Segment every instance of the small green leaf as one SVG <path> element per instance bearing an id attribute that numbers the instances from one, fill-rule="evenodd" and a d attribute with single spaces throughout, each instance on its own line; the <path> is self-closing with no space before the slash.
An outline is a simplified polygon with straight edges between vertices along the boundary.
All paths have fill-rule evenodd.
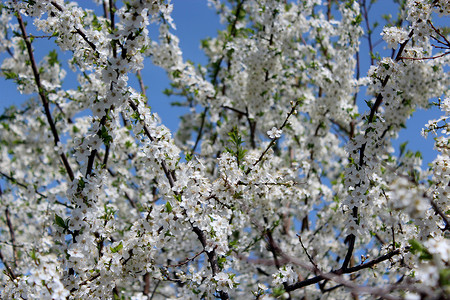
<path id="1" fill-rule="evenodd" d="M 67 229 L 67 226 L 64 220 L 59 215 L 55 214 L 55 217 L 54 224 L 62 228 Z"/>
<path id="2" fill-rule="evenodd" d="M 185 158 L 187 162 L 191 161 L 193 157 L 194 156 L 190 153 L 186 153 Z"/>
<path id="3" fill-rule="evenodd" d="M 273 296 L 278 297 L 282 296 L 286 291 L 285 291 L 283 287 L 274 287 L 273 290 Z"/>
<path id="4" fill-rule="evenodd" d="M 32 249 L 30 254 L 31 258 L 35 261 L 37 260 L 37 257 L 35 249 Z"/>
<path id="5" fill-rule="evenodd" d="M 122 240 L 118 245 L 114 247 L 110 247 L 112 253 L 116 253 L 123 249 L 123 247 Z"/>
<path id="6" fill-rule="evenodd" d="M 109 143 L 113 140 L 111 136 L 110 136 L 108 131 L 106 127 L 104 126 L 102 126 L 101 131 L 100 129 L 99 135 L 102 139 L 105 145 L 109 145 Z"/>
<path id="7" fill-rule="evenodd" d="M 168 200 L 165 205 L 166 209 L 167 212 L 170 213 L 172 212 L 173 208 Z"/>
<path id="8" fill-rule="evenodd" d="M 180 78 L 182 73 L 180 70 L 176 70 L 172 72 L 172 76 L 175 78 Z"/>
<path id="9" fill-rule="evenodd" d="M 430 254 L 426 247 L 421 244 L 416 240 L 415 239 L 411 239 L 407 242 L 409 242 L 411 247 L 410 249 L 411 253 L 416 254 L 418 254 L 420 259 L 425 260 L 431 260 L 432 258 L 432 254 Z"/>
<path id="10" fill-rule="evenodd" d="M 439 281 L 441 286 L 450 286 L 450 268 L 446 268 L 439 271 Z"/>
<path id="11" fill-rule="evenodd" d="M 226 262 L 226 258 L 222 256 L 218 258 L 217 261 L 220 269 L 224 269 L 223 268 Z"/>
<path id="12" fill-rule="evenodd" d="M 405 150 L 408 143 L 408 141 L 405 142 L 400 145 L 400 152 L 399 156 L 401 157 L 404 153 Z"/>
<path id="13" fill-rule="evenodd" d="M 17 74 L 13 72 L 3 71 L 3 74 L 7 80 L 10 79 L 17 79 L 18 77 L 18 75 Z"/>
<path id="14" fill-rule="evenodd" d="M 50 65 L 50 66 L 54 66 L 55 64 L 59 64 L 59 63 L 56 50 L 52 50 L 48 55 L 49 59 L 49 61 L 48 61 Z"/>
<path id="15" fill-rule="evenodd" d="M 355 19 L 352 21 L 352 25 L 359 25 L 362 21 L 362 15 L 360 14 L 358 15 L 357 15 Z"/>

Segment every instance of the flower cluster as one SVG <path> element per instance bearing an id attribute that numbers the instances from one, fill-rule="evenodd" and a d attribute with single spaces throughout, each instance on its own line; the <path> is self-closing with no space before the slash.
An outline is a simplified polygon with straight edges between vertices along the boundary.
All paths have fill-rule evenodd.
<path id="1" fill-rule="evenodd" d="M 1 75 L 15 82 L 19 93 L 34 94 L 23 106 L 7 108 L 0 118 L 0 277 L 1 299 L 233 299 L 252 295 L 259 299 L 351 299 L 361 296 L 396 299 L 403 297 L 429 299 L 443 298 L 448 294 L 450 178 L 449 123 L 450 107 L 448 66 L 450 45 L 443 31 L 433 22 L 437 15 L 449 15 L 449 1 L 407 0 L 403 12 L 383 29 L 382 37 L 390 52 L 377 55 L 366 1 L 209 0 L 225 25 L 216 36 L 201 42 L 208 62 L 199 67 L 184 58 L 172 13 L 179 1 L 161 0 L 94 1 L 99 6 L 87 9 L 85 2 L 41 1 L 6 1 L 0 7 Z M 436 135 L 435 147 L 439 154 L 425 170 L 420 153 L 410 151 L 404 143 L 396 153 L 393 142 L 416 109 L 428 107 L 431 98 L 442 111 L 442 116 L 427 123 L 422 135 Z M 179 105 L 190 108 L 181 118 L 179 131 L 173 133 L 151 107 L 153 99 L 146 95 L 144 67 L 150 63 L 165 69 L 172 86 L 164 93 L 179 96 Z M 360 42 L 367 37 L 370 51 L 365 58 L 361 51 Z M 41 54 L 41 43 L 55 42 L 51 51 Z M 367 71 L 362 69 L 363 58 L 371 61 Z"/>
<path id="2" fill-rule="evenodd" d="M 387 43 L 389 48 L 397 49 L 398 45 L 404 43 L 408 38 L 408 32 L 401 28 L 395 27 L 386 27 L 382 30 L 384 31 L 380 34 L 383 36 L 383 40 Z"/>

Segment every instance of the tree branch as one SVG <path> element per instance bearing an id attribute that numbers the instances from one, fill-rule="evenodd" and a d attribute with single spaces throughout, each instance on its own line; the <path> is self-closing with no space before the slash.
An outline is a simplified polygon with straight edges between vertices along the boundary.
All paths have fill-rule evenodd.
<path id="1" fill-rule="evenodd" d="M 55 146 L 57 146 L 60 141 L 58 133 L 50 111 L 49 102 L 45 91 L 41 84 L 40 76 L 35 59 L 31 43 L 28 37 L 24 23 L 21 16 L 20 12 L 16 12 L 17 19 L 20 27 L 23 39 L 26 45 L 27 50 L 30 61 L 33 74 L 40 98 L 44 107 L 45 114 L 53 136 Z M 75 180 L 74 179 L 74 174 L 66 157 L 64 153 L 60 154 L 61 159 L 71 181 Z"/>
<path id="2" fill-rule="evenodd" d="M 337 282 L 335 278 L 339 278 L 339 275 L 345 274 L 349 274 L 365 269 L 370 268 L 381 262 L 388 260 L 396 255 L 400 254 L 400 248 L 390 252 L 366 263 L 361 264 L 353 267 L 347 268 L 341 271 L 339 270 L 333 271 L 326 273 L 322 273 L 314 277 L 298 282 L 287 287 L 287 291 L 292 291 L 301 288 L 317 283 L 325 279 L 329 279 Z M 299 261 L 296 259 L 288 257 L 289 260 L 293 263 L 311 270 L 311 271 L 315 271 L 312 269 L 304 263 Z"/>

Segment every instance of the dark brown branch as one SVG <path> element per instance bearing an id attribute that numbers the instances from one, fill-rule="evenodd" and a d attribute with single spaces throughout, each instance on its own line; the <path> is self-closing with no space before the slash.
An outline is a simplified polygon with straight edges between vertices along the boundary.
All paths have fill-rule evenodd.
<path id="1" fill-rule="evenodd" d="M 223 105 L 220 107 L 227 109 L 228 109 L 237 113 L 241 115 L 246 116 L 247 114 L 247 112 L 243 112 L 239 110 L 229 106 Z"/>
<path id="2" fill-rule="evenodd" d="M 197 147 L 201 139 L 205 122 L 208 109 L 208 107 L 205 107 L 203 112 L 201 116 L 201 124 L 197 134 L 196 140 L 194 145 L 192 149 L 191 150 L 191 155 L 194 154 Z"/>
<path id="3" fill-rule="evenodd" d="M 345 241 L 349 244 L 348 249 L 341 268 L 339 270 L 340 273 L 344 273 L 347 268 L 352 258 L 354 249 L 356 237 L 354 234 L 350 234 L 346 237 Z M 357 207 L 353 207 L 352 211 L 352 215 L 355 220 L 357 219 L 358 215 L 358 209 Z"/>
<path id="4" fill-rule="evenodd" d="M 327 21 L 330 21 L 332 16 L 331 12 L 332 8 L 332 1 L 334 0 L 328 0 L 327 3 Z"/>
<path id="5" fill-rule="evenodd" d="M 115 33 L 115 9 L 114 0 L 109 0 L 109 12 L 110 22 L 111 32 Z M 117 41 L 118 40 L 112 39 L 111 43 L 113 52 L 113 57 L 116 58 L 117 56 L 117 49 L 116 45 Z"/>
<path id="6" fill-rule="evenodd" d="M 97 56 L 99 54 L 96 52 L 96 48 L 95 44 L 88 40 L 87 36 L 81 29 L 74 27 L 75 32 L 79 34 L 83 39 L 96 53 Z M 51 1 L 51 3 L 58 11 L 63 12 L 63 8 L 58 4 L 54 1 Z"/>
<path id="7" fill-rule="evenodd" d="M 444 231 L 446 230 L 450 230 L 450 225 L 449 221 L 447 217 L 443 212 L 438 206 L 435 201 L 431 198 L 424 195 L 425 197 L 429 198 L 431 205 L 434 210 L 443 220 L 445 224 Z"/>
<path id="8" fill-rule="evenodd" d="M 0 171 L 0 175 L 4 177 L 10 181 L 12 183 L 22 187 L 26 189 L 29 187 L 26 184 L 19 182 L 15 178 L 4 173 Z M 36 190 L 35 189 L 35 193 L 44 198 L 47 198 L 47 196 L 41 193 Z"/>
<path id="9" fill-rule="evenodd" d="M 16 241 L 14 228 L 12 224 L 9 209 L 10 208 L 6 207 L 5 212 L 6 220 L 8 228 L 10 235 L 11 243 L 13 250 L 14 264 L 16 267 L 17 263 L 18 257 Z"/>
<path id="10" fill-rule="evenodd" d="M 152 300 L 153 299 L 155 294 L 156 294 L 157 287 L 158 287 L 161 281 L 159 280 L 158 280 L 155 286 L 149 299 L 150 300 Z M 147 272 L 146 276 L 148 274 Z"/>
<path id="11" fill-rule="evenodd" d="M 345 274 L 353 273 L 367 268 L 370 268 L 381 262 L 385 261 L 395 256 L 396 255 L 400 254 L 400 249 L 397 249 L 370 261 L 353 267 L 347 268 Z"/>
<path id="12" fill-rule="evenodd" d="M 109 18 L 109 15 L 107 5 L 106 0 L 103 0 L 102 2 L 103 14 L 105 18 Z"/>
<path id="13" fill-rule="evenodd" d="M 429 19 L 427 22 L 433 29 L 446 43 L 442 43 L 441 41 L 441 43 L 445 45 L 450 46 L 450 42 L 446 37 L 446 36 L 441 33 L 440 30 L 435 27 Z"/>
<path id="14" fill-rule="evenodd" d="M 45 114 L 53 136 L 55 146 L 57 146 L 60 141 L 58 133 L 50 111 L 49 102 L 45 91 L 41 84 L 40 76 L 35 59 L 30 39 L 28 37 L 24 23 L 21 16 L 20 12 L 17 12 L 17 19 L 22 33 L 22 37 L 26 45 L 27 50 L 31 65 L 32 70 L 36 85 L 38 89 L 38 93 L 40 97 L 44 107 Z M 64 153 L 61 153 L 60 156 L 71 181 L 75 180 L 74 179 L 74 174 L 66 157 Z"/>
<path id="15" fill-rule="evenodd" d="M 258 163 L 262 161 L 262 160 L 265 155 L 274 144 L 275 146 L 275 142 L 279 139 L 277 138 L 273 138 L 269 144 L 260 156 L 257 161 L 253 164 L 252 168 L 249 168 L 246 172 L 245 174 L 248 175 L 251 171 Z M 285 119 L 283 123 L 280 127 L 279 130 L 282 130 L 286 125 L 291 115 L 295 113 L 296 112 L 296 108 L 299 103 L 299 101 L 297 101 L 292 107 L 290 111 Z"/>
<path id="16" fill-rule="evenodd" d="M 95 149 L 91 151 L 91 153 L 88 158 L 86 173 L 86 176 L 91 175 L 93 168 L 94 161 L 97 153 L 98 152 L 97 149 Z M 107 117 L 106 116 L 103 116 L 100 122 L 99 131 L 105 125 Z M 96 133 L 100 136 L 100 132 Z"/>
<path id="17" fill-rule="evenodd" d="M 293 291 L 310 285 L 315 284 L 325 279 L 329 279 L 342 274 L 348 274 L 356 272 L 365 269 L 370 268 L 381 262 L 388 260 L 396 255 L 400 254 L 400 248 L 390 252 L 366 263 L 361 264 L 353 267 L 347 268 L 340 273 L 339 270 L 326 273 L 298 282 L 287 287 L 287 291 Z"/>
<path id="18" fill-rule="evenodd" d="M 206 251 L 204 250 L 201 251 L 193 256 L 194 257 L 188 258 L 187 258 L 183 261 L 177 264 L 174 264 L 165 266 L 165 268 L 169 268 L 170 267 L 174 268 L 175 267 L 179 267 L 184 265 L 195 259 L 200 255 Z"/>
<path id="19" fill-rule="evenodd" d="M 13 184 L 15 184 L 26 189 L 28 189 L 28 187 L 26 184 L 19 182 L 13 177 L 7 175 L 0 171 L 0 176 L 2 176 L 12 183 Z M 68 208 L 70 208 L 72 209 L 73 207 L 65 203 L 60 202 L 56 200 L 55 199 L 54 204 L 62 205 Z M 38 195 L 44 198 L 48 198 L 47 196 L 41 193 L 35 188 L 34 187 L 34 192 Z"/>
<path id="20" fill-rule="evenodd" d="M 343 264 L 339 272 L 345 272 L 352 257 L 356 238 L 352 233 L 346 239 L 349 245 Z M 372 106 L 368 120 L 368 123 L 372 123 L 374 120 L 375 114 L 382 103 L 383 97 L 381 91 L 377 96 L 375 104 Z M 406 45 L 413 35 L 414 31 L 412 29 L 407 40 L 401 44 L 399 50 L 395 59 L 396 62 L 400 60 L 401 55 Z M 360 147 L 359 168 L 363 167 L 364 163 L 364 155 L 367 143 L 365 143 Z M 352 213 L 354 219 L 357 219 L 358 213 L 358 208 L 354 206 Z M 387 75 L 381 84 L 384 89 L 391 75 Z"/>
<path id="21" fill-rule="evenodd" d="M 374 65 L 373 49 L 374 47 L 372 43 L 372 31 L 370 27 L 370 25 L 368 11 L 366 4 L 366 0 L 360 0 L 360 3 L 361 11 L 365 21 L 367 29 L 368 32 L 367 37 L 369 48 L 370 61 L 371 65 Z"/>
<path id="22" fill-rule="evenodd" d="M 162 167 L 166 177 L 168 180 L 171 187 L 175 186 L 174 185 L 174 180 L 173 173 L 169 171 L 165 162 L 166 161 L 160 161 L 161 167 Z M 155 140 L 150 133 L 150 132 L 147 127 L 147 126 L 144 125 L 144 129 L 145 135 L 149 138 L 151 142 L 154 142 Z M 130 100 L 128 103 L 135 112 L 138 112 L 138 108 L 134 102 Z"/>
<path id="23" fill-rule="evenodd" d="M 383 96 L 381 92 L 377 95 L 377 96 L 375 104 L 372 106 L 370 114 L 368 121 L 370 123 L 372 123 L 375 115 L 383 100 Z M 406 41 L 402 43 L 395 59 L 395 63 L 401 60 L 401 56 L 403 52 L 406 45 L 413 35 L 414 31 L 412 30 L 411 30 Z M 384 88 L 390 78 L 390 75 L 387 75 L 385 79 L 383 80 L 382 84 L 382 88 Z"/>
<path id="24" fill-rule="evenodd" d="M 220 272 L 216 254 L 215 247 L 213 250 L 209 251 L 205 251 L 208 257 L 208 260 L 210 264 L 212 273 L 212 277 L 213 277 L 219 272 Z M 195 226 L 193 226 L 193 230 L 194 232 L 197 236 L 202 245 L 203 249 L 205 249 L 207 245 L 206 240 L 205 234 L 202 230 Z M 229 294 L 223 291 L 219 291 L 218 290 L 220 299 L 225 300 L 225 299 L 229 299 Z"/>
<path id="25" fill-rule="evenodd" d="M 146 88 L 143 81 L 141 72 L 142 71 L 138 70 L 137 69 L 136 76 L 138 80 L 141 91 L 141 93 L 146 99 L 147 97 L 146 92 Z"/>
<path id="26" fill-rule="evenodd" d="M 302 235 L 297 234 L 297 236 L 303 249 L 309 260 L 314 267 L 314 268 L 318 270 L 317 264 L 315 263 L 313 259 L 308 252 L 302 241 L 301 236 Z"/>
<path id="27" fill-rule="evenodd" d="M 442 54 L 430 57 L 403 57 L 399 57 L 400 59 L 407 60 L 431 60 L 436 59 L 442 57 L 443 57 L 450 54 L 450 52 L 444 52 Z"/>
<path id="28" fill-rule="evenodd" d="M 14 280 L 15 279 L 17 278 L 15 274 L 5 259 L 0 248 L 0 261 L 2 262 L 6 269 L 6 271 L 10 278 Z"/>
<path id="29" fill-rule="evenodd" d="M 107 168 L 108 159 L 109 155 L 110 147 L 109 145 L 105 145 L 105 152 L 104 156 L 103 161 L 102 163 L 104 168 Z"/>

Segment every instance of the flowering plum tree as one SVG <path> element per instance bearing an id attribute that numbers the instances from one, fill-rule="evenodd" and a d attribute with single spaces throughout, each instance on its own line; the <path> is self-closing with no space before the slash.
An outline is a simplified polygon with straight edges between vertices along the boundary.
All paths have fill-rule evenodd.
<path id="1" fill-rule="evenodd" d="M 31 1 L 2 1 L 0 23 L 1 51 L 8 53 L 1 66 L 3 76 L 15 82 L 20 92 L 35 95 L 21 108 L 10 107 L 1 115 L 0 146 L 1 201 L 0 206 L 1 299 L 236 299 L 241 296 L 257 299 L 352 299 L 367 298 L 400 299 L 447 299 L 450 291 L 450 184 L 449 131 L 450 102 L 448 69 L 450 46 L 447 29 L 438 27 L 435 19 L 449 17 L 450 5 L 446 0 L 401 0 L 398 19 L 389 22 L 382 34 L 387 47 L 392 48 L 392 57 L 379 57 L 370 52 L 372 64 L 366 76 L 359 72 L 359 41 L 367 39 L 372 53 L 373 47 L 367 1 L 209 0 L 226 26 L 217 36 L 201 43 L 210 63 L 199 68 L 184 60 L 175 34 L 171 0 L 98 1 L 98 11 L 83 8 L 84 2 Z M 166 70 L 172 85 L 171 93 L 181 95 L 191 111 L 182 117 L 179 130 L 173 134 L 150 109 L 141 72 L 145 59 Z M 427 124 L 422 135 L 434 134 L 438 155 L 427 169 L 422 168 L 420 155 L 402 148 L 396 155 L 391 144 L 416 108 L 429 106 L 432 100 L 442 111 L 442 117 Z M 62 86 L 66 71 L 57 55 L 63 52 L 71 56 L 67 64 L 77 77 L 77 87 L 71 90 Z M 39 62 L 33 42 L 40 37 L 56 47 Z M 159 28 L 159 38 L 153 41 L 149 36 L 150 28 Z M 359 97 L 366 98 L 367 107 L 356 105 Z M 128 77 L 137 75 L 136 87 Z M 368 95 L 360 96 L 363 86 Z"/>

